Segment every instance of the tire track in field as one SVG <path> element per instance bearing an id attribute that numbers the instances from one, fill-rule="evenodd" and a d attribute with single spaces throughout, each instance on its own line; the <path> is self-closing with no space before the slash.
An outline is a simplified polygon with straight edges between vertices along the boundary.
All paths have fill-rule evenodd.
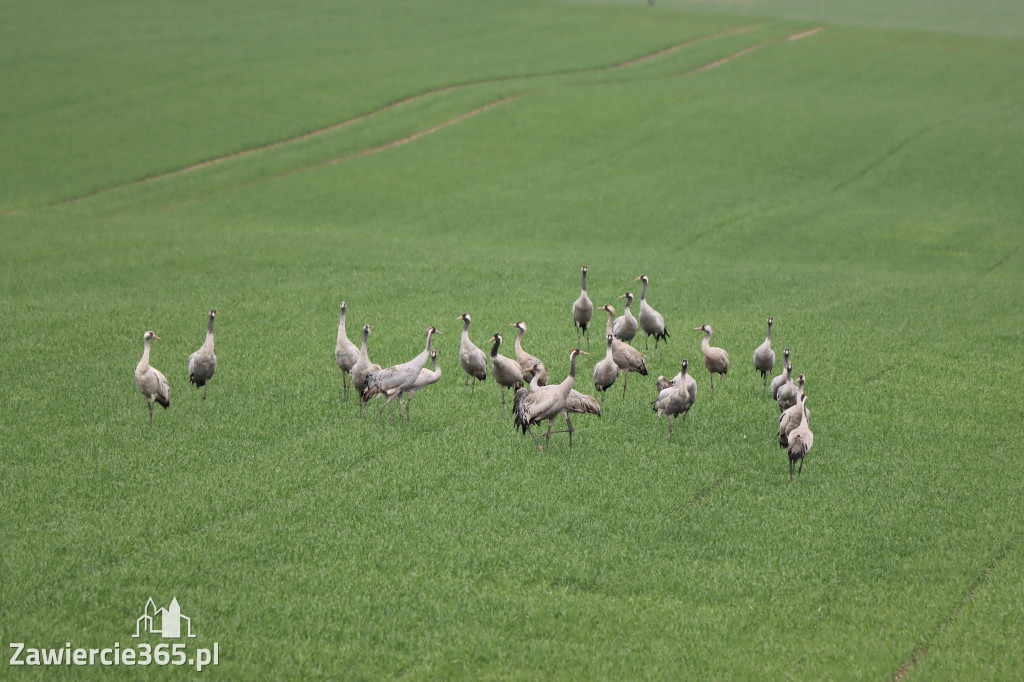
<path id="1" fill-rule="evenodd" d="M 491 109 L 517 99 L 529 93 L 520 93 L 496 100 L 431 127 L 371 148 L 365 149 L 342 156 L 259 178 L 259 179 L 233 185 L 215 190 L 199 196 L 192 197 L 187 200 L 164 206 L 160 210 L 169 210 L 193 203 L 218 193 L 280 179 L 306 171 L 331 165 L 358 158 L 367 156 L 393 148 L 404 145 L 436 132 Z"/>
<path id="2" fill-rule="evenodd" d="M 937 640 L 951 623 L 955 621 L 971 603 L 1003 561 L 1015 550 L 1024 543 L 1024 534 L 1019 534 L 1008 542 L 989 564 L 984 568 L 974 581 L 961 600 L 951 608 L 949 612 L 933 627 L 930 634 L 916 643 L 912 652 L 897 670 L 893 677 L 894 682 L 902 682 L 929 652 L 929 642 Z"/>
<path id="3" fill-rule="evenodd" d="M 815 28 L 785 37 L 756 44 L 743 49 L 733 54 L 684 72 L 681 75 L 685 76 L 706 71 L 746 55 L 762 47 L 786 41 L 790 42 L 814 35 L 824 29 L 824 26 L 819 26 Z"/>
<path id="4" fill-rule="evenodd" d="M 281 147 L 333 132 L 426 98 L 475 86 L 530 79 L 576 75 L 621 69 L 637 65 L 695 44 L 727 36 L 741 34 L 754 29 L 758 24 L 747 24 L 734 27 L 712 34 L 701 36 L 619 63 L 600 67 L 545 73 L 505 76 L 438 87 L 405 98 L 334 124 L 272 142 L 217 156 L 173 170 L 99 189 L 46 205 L 53 206 L 77 202 L 109 192 L 172 177 L 261 152 Z M 1 215 L 14 215 L 18 210 L 6 211 Z"/>
<path id="5" fill-rule="evenodd" d="M 1011 260 L 1020 252 L 1022 247 L 1024 244 L 1019 244 L 1014 250 L 1004 257 L 1000 259 L 984 272 L 983 276 L 989 274 L 1006 263 Z"/>

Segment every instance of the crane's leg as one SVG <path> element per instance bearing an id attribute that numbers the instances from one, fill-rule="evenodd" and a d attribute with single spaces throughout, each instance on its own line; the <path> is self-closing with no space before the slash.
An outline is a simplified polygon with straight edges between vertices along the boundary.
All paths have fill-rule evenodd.
<path id="1" fill-rule="evenodd" d="M 624 399 L 626 392 L 626 388 L 628 384 L 628 371 L 624 373 L 623 391 L 622 396 Z"/>
<path id="2" fill-rule="evenodd" d="M 604 400 L 605 394 L 607 389 L 602 389 L 601 392 L 601 401 L 602 411 L 603 413 L 604 404 Z"/>
<path id="3" fill-rule="evenodd" d="M 576 326 L 577 332 L 577 346 L 579 345 L 581 336 L 580 337 L 581 330 L 580 326 L 575 324 L 575 322 L 574 321 L 574 326 Z"/>
<path id="4" fill-rule="evenodd" d="M 792 484 L 793 480 L 793 460 L 791 457 L 789 460 L 789 465 L 790 481 Z"/>
<path id="5" fill-rule="evenodd" d="M 713 399 L 714 390 L 713 375 L 713 371 L 710 375 L 711 392 L 711 396 Z"/>
<path id="6" fill-rule="evenodd" d="M 572 444 L 572 437 L 574 430 L 570 419 L 567 413 L 566 415 L 567 430 L 569 435 L 569 447 L 571 450 Z"/>
<path id="7" fill-rule="evenodd" d="M 805 458 L 801 457 L 800 462 L 800 463 L 797 474 L 797 475 L 798 480 L 802 471 L 802 466 L 804 459 Z"/>
<path id="8" fill-rule="evenodd" d="M 202 397 L 201 406 L 201 414 L 203 414 L 205 409 L 205 402 L 207 394 L 207 391 L 208 385 L 204 385 L 204 392 Z"/>
<path id="9" fill-rule="evenodd" d="M 538 447 L 539 451 L 543 451 L 543 447 L 540 444 L 540 442 L 529 426 L 527 426 L 527 430 L 528 432 L 535 441 Z"/>
<path id="10" fill-rule="evenodd" d="M 343 372 L 344 399 L 347 402 L 349 392 L 348 377 L 347 373 Z M 204 399 L 205 397 L 205 390 L 204 392 Z"/>
<path id="11" fill-rule="evenodd" d="M 379 425 L 381 416 L 385 408 L 389 406 L 393 397 L 393 396 L 389 397 L 381 407 L 378 413 L 377 425 L 378 423 Z M 393 415 L 392 418 L 393 420 Z"/>
<path id="12" fill-rule="evenodd" d="M 549 420 L 549 426 L 547 431 L 545 434 L 545 444 L 544 448 L 545 452 L 549 445 L 549 440 L 553 425 L 555 419 L 553 418 Z"/>
<path id="13" fill-rule="evenodd" d="M 502 407 L 502 412 L 504 416 L 505 410 L 505 387 L 499 384 L 499 387 L 501 391 Z"/>
<path id="14" fill-rule="evenodd" d="M 672 428 L 675 417 L 673 417 L 671 421 L 670 419 L 669 426 L 669 442 L 672 443 L 672 435 L 673 433 Z"/>
<path id="15" fill-rule="evenodd" d="M 409 419 L 409 415 L 411 399 L 411 394 L 407 396 L 406 401 L 406 423 L 408 423 Z"/>
<path id="16" fill-rule="evenodd" d="M 658 352 L 658 348 L 659 338 L 656 334 L 655 337 L 655 342 L 656 357 L 655 359 L 657 363 L 659 353 Z"/>
<path id="17" fill-rule="evenodd" d="M 645 334 L 645 352 L 649 350 L 648 342 L 649 344 L 649 334 Z"/>
<path id="18" fill-rule="evenodd" d="M 149 424 L 150 428 L 152 426 L 153 412 L 153 404 L 154 403 L 150 402 L 148 403 L 149 407 Z"/>
<path id="19" fill-rule="evenodd" d="M 587 345 L 587 349 L 589 352 L 589 345 L 590 341 L 589 334 L 589 325 L 586 330 Z"/>

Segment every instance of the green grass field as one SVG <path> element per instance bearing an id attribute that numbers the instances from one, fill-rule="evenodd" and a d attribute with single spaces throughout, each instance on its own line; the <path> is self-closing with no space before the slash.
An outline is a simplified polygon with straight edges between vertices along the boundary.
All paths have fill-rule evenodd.
<path id="1" fill-rule="evenodd" d="M 826 3 L 774 0 L 761 3 L 560 1 L 332 3 L 70 2 L 6 2 L 0 29 L 0 444 L 0 640 L 4 678 L 161 677 L 239 679 L 1018 679 L 1024 676 L 1024 467 L 1024 253 L 1024 15 L 1008 3 Z M 642 272 L 671 334 L 648 375 L 610 389 L 603 417 L 578 416 L 572 449 L 560 433 L 544 453 L 511 426 L 492 378 L 467 395 L 458 361 L 460 313 L 471 312 L 476 344 L 501 331 L 511 355 L 512 321 L 529 322 L 524 345 L 563 379 L 576 335 L 570 319 L 583 264 L 594 304 L 614 303 Z M 348 301 L 348 337 L 371 323 L 370 358 L 386 367 L 413 358 L 432 324 L 444 379 L 414 396 L 409 426 L 360 420 L 357 400 L 345 401 L 333 354 L 340 301 Z M 162 607 L 176 597 L 198 633 L 187 648 L 219 646 L 219 664 L 205 669 L 10 666 L 11 642 L 41 648 L 139 647 L 134 623 L 150 595 Z M 794 485 L 775 437 L 777 406 L 764 398 L 750 359 L 770 314 L 777 357 L 787 345 L 806 380 L 815 443 Z M 674 374 L 687 357 L 701 393 L 674 443 L 650 407 L 657 374 Z M 147 328 L 158 333 L 151 362 L 169 377 L 172 404 L 147 427 L 147 408 L 132 379 Z M 217 370 L 204 411 L 187 378 L 187 356 L 202 344 L 208 309 L 217 308 Z M 707 322 L 734 365 L 711 399 L 696 327 Z M 599 332 L 580 361 L 577 389 L 593 394 L 592 365 L 604 355 Z"/>

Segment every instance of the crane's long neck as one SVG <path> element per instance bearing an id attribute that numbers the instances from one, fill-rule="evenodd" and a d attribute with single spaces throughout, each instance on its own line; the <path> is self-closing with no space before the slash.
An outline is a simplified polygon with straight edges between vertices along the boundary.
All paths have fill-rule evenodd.
<path id="1" fill-rule="evenodd" d="M 337 337 L 337 343 L 340 345 L 346 337 L 346 325 L 345 321 L 346 313 L 344 307 L 341 311 Z M 211 318 L 209 325 L 208 336 L 212 335 L 213 323 L 213 318 Z"/>
<path id="2" fill-rule="evenodd" d="M 367 329 L 363 331 L 361 346 L 360 349 L 360 359 L 368 359 L 367 351 L 368 337 L 369 333 Z"/>
<path id="3" fill-rule="evenodd" d="M 433 331 L 433 329 L 429 329 L 426 334 L 426 343 L 425 352 L 428 357 L 431 350 L 431 342 Z M 424 365 L 426 360 L 424 358 Z M 467 325 L 468 328 L 468 322 Z"/>
<path id="4" fill-rule="evenodd" d="M 559 386 L 560 391 L 567 396 L 571 390 L 574 382 L 576 371 L 576 356 L 574 353 L 571 359 L 570 373 L 566 378 Z"/>
<path id="5" fill-rule="evenodd" d="M 614 313 L 612 310 L 608 310 L 609 318 L 606 327 L 606 335 L 610 335 L 613 334 L 614 318 Z"/>
<path id="6" fill-rule="evenodd" d="M 767 328 L 766 341 L 770 342 L 771 338 L 771 329 L 772 323 L 768 322 Z"/>
<path id="7" fill-rule="evenodd" d="M 702 341 L 702 348 L 705 352 L 710 349 L 710 339 L 713 333 L 712 331 L 706 329 L 704 338 Z"/>
<path id="8" fill-rule="evenodd" d="M 587 272 L 585 269 L 582 273 L 582 293 L 586 293 L 586 284 Z"/>
<path id="9" fill-rule="evenodd" d="M 809 420 L 808 422 L 809 416 L 806 407 L 806 401 L 801 398 L 801 409 L 803 421 L 802 423 L 809 429 Z"/>
<path id="10" fill-rule="evenodd" d="M 613 340 L 609 340 L 607 343 L 606 354 L 606 360 L 611 360 L 613 357 Z"/>
<path id="11" fill-rule="evenodd" d="M 630 307 L 633 300 L 633 296 L 628 296 L 626 300 L 627 300 L 627 302 L 625 306 L 624 313 L 625 314 L 630 312 Z"/>
<path id="12" fill-rule="evenodd" d="M 788 383 L 792 381 L 791 372 L 791 365 L 787 364 L 785 370 L 784 377 L 784 381 Z"/>
<path id="13" fill-rule="evenodd" d="M 470 324 L 470 320 L 464 320 L 464 328 L 462 334 L 462 339 L 467 342 L 469 338 L 468 335 L 468 331 Z"/>
<path id="14" fill-rule="evenodd" d="M 494 340 L 493 346 L 490 352 L 490 356 L 493 358 L 497 356 L 499 348 L 501 344 L 501 340 L 500 337 Z"/>
<path id="15" fill-rule="evenodd" d="M 149 366 L 150 350 L 150 339 L 144 339 L 144 351 L 141 359 L 137 367 L 137 372 L 143 372 L 147 370 Z"/>
<path id="16" fill-rule="evenodd" d="M 205 340 L 203 346 L 203 350 L 210 352 L 213 352 L 214 348 L 214 318 L 211 316 L 208 323 L 208 328 Z M 344 324 L 342 321 L 342 329 L 344 328 Z"/>
<path id="17" fill-rule="evenodd" d="M 646 293 L 647 281 L 645 278 L 644 280 L 642 280 L 641 301 L 644 301 Z"/>

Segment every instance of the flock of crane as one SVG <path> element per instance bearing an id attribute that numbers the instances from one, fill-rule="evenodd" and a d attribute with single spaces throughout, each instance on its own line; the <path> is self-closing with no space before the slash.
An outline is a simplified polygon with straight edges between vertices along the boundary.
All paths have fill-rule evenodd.
<path id="1" fill-rule="evenodd" d="M 612 304 L 599 307 L 607 313 L 605 357 L 594 365 L 593 381 L 602 401 L 574 389 L 577 356 L 585 351 L 571 349 L 569 375 L 559 384 L 549 384 L 549 370 L 543 361 L 523 350 L 522 341 L 528 327 L 521 321 L 509 325 L 517 330 L 514 360 L 499 353 L 503 338 L 499 333 L 491 336 L 490 372 L 500 388 L 503 414 L 506 387 L 514 391 L 512 412 L 515 427 L 532 436 L 540 451 L 547 447 L 552 433 L 568 433 L 571 448 L 574 429 L 569 414 L 602 414 L 605 393 L 622 374 L 624 397 L 630 371 L 647 376 L 646 354 L 631 345 L 638 332 L 645 334 L 645 350 L 649 350 L 649 337 L 654 336 L 656 358 L 660 341 L 670 338 L 663 317 L 646 302 L 647 275 L 635 278 L 642 283 L 639 315 L 634 317 L 630 310 L 635 295 L 628 291 L 619 297 L 627 299 L 623 313 L 619 318 Z M 370 362 L 367 352 L 370 324 L 362 326 L 362 343 L 357 349 L 346 334 L 346 302 L 342 302 L 335 354 L 336 362 L 343 374 L 344 397 L 347 401 L 351 384 L 359 396 L 361 417 L 367 404 L 378 394 L 384 399 L 377 416 L 378 424 L 384 411 L 397 399 L 399 421 L 407 422 L 412 394 L 439 381 L 442 373 L 431 345 L 432 335 L 442 333 L 431 325 L 426 331 L 425 349 L 408 362 L 385 368 Z M 789 347 L 784 350 L 783 373 L 771 379 L 770 390 L 780 409 L 777 434 L 781 448 L 788 450 L 790 482 L 797 462 L 799 478 L 804 458 L 814 442 L 803 387 L 805 379 L 803 373 L 793 378 Z M 680 371 L 674 378 L 657 377 L 658 395 L 651 403 L 658 416 L 669 416 L 669 443 L 673 438 L 673 421 L 682 414 L 683 424 L 697 397 L 697 382 L 688 373 L 688 360 L 682 359 Z M 149 423 L 152 427 L 153 403 L 169 407 L 169 389 L 166 377 L 150 364 L 150 341 L 160 338 L 151 331 L 144 332 L 144 353 L 135 370 L 136 383 L 149 406 Z M 189 382 L 204 389 L 201 403 L 204 411 L 207 387 L 215 372 L 214 331 L 215 310 L 210 310 L 205 342 L 188 360 Z M 486 380 L 488 369 L 487 355 L 469 339 L 470 315 L 465 313 L 455 318 L 463 322 L 459 356 L 465 375 L 465 390 L 475 391 L 476 382 Z M 714 374 L 724 377 L 731 366 L 728 352 L 709 343 L 714 332 L 710 324 L 694 328 L 705 335 L 700 346 L 714 395 Z M 582 292 L 571 307 L 578 345 L 585 335 L 587 346 L 595 308 L 587 293 L 587 267 L 582 268 Z M 753 366 L 763 379 L 762 395 L 767 391 L 776 360 L 771 345 L 772 318 L 768 317 L 765 341 L 753 351 Z M 548 421 L 543 446 L 531 427 Z M 565 418 L 566 430 L 552 430 L 558 416 Z M 402 412 L 402 397 L 406 399 L 404 418 Z M 425 367 L 429 358 L 434 369 Z"/>

